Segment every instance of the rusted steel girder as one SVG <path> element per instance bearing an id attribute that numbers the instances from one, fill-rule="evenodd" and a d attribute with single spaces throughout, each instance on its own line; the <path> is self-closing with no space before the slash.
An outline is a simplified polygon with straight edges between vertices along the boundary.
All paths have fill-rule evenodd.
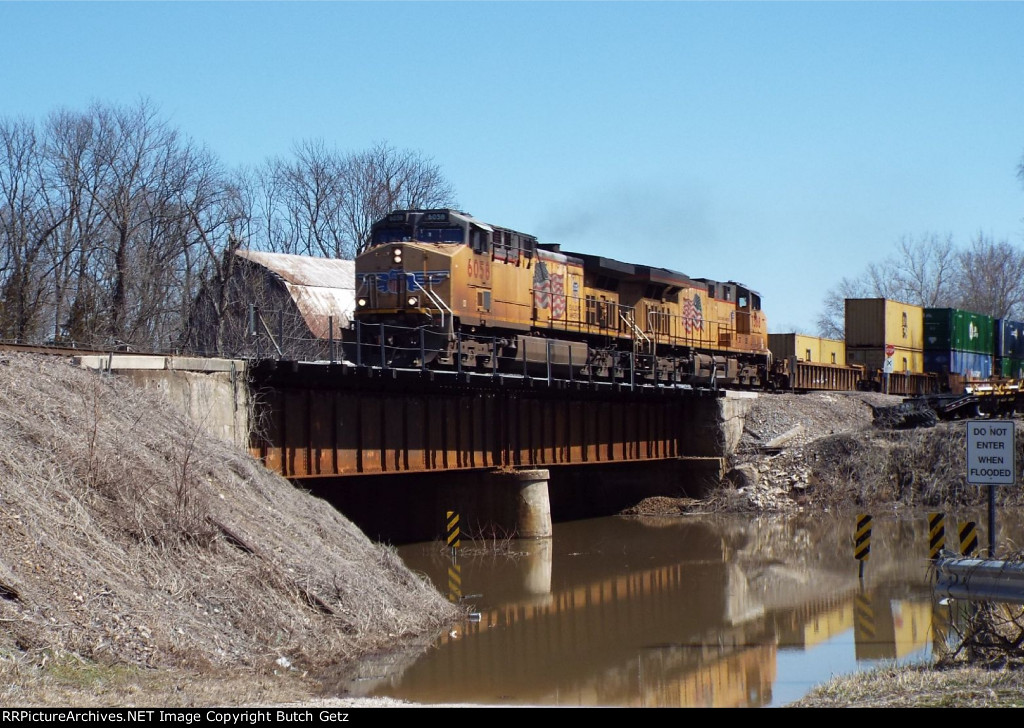
<path id="1" fill-rule="evenodd" d="M 709 395 L 662 388 L 631 389 L 627 384 L 614 386 L 513 378 L 476 377 L 344 368 L 339 365 L 264 363 L 250 367 L 254 397 L 254 423 L 250 450 L 271 469 L 289 478 L 302 478 L 465 469 L 512 468 L 655 460 L 717 454 L 713 440 L 694 436 L 694 400 L 709 402 Z"/>

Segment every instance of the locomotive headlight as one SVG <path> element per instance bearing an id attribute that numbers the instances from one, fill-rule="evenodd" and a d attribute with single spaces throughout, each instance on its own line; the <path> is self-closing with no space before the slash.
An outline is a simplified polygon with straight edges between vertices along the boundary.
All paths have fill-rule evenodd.
<path id="1" fill-rule="evenodd" d="M 402 261 L 402 248 L 397 246 L 393 248 L 393 260 L 395 265 L 400 265 Z"/>
<path id="2" fill-rule="evenodd" d="M 407 300 L 407 305 L 414 308 L 418 306 L 418 296 L 409 296 Z"/>
<path id="3" fill-rule="evenodd" d="M 367 304 L 367 299 L 362 297 L 357 300 L 357 306 L 361 308 L 366 306 Z"/>

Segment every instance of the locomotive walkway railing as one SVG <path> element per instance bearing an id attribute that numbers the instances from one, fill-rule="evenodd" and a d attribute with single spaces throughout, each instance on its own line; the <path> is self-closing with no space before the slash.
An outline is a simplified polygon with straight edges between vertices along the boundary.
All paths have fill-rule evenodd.
<path id="1" fill-rule="evenodd" d="M 381 324 L 362 324 L 357 321 L 354 325 L 354 341 L 340 342 L 344 360 L 358 367 L 368 366 L 383 369 L 418 369 L 425 372 L 429 369 L 428 362 L 446 349 L 427 345 L 427 330 Z M 540 361 L 528 358 L 526 348 L 521 349 L 515 358 L 492 353 L 485 357 L 490 362 L 482 366 L 467 366 L 458 355 L 449 370 L 458 375 L 466 373 L 487 374 L 494 376 L 520 376 L 524 378 L 545 380 L 549 383 L 557 381 L 598 381 L 589 369 L 585 360 L 574 361 L 571 347 L 566 347 L 566 359 L 562 360 L 553 355 L 554 348 L 564 343 L 548 339 L 544 359 Z M 642 385 L 644 375 L 655 370 L 655 357 L 651 354 L 641 354 L 631 351 L 618 352 L 619 362 L 607 380 L 627 384 L 632 388 Z M 657 385 L 693 389 L 692 385 L 676 379 L 674 370 Z M 494 337 L 475 337 L 476 341 L 489 346 L 491 352 L 499 351 L 501 339 Z M 393 341 L 410 338 L 416 339 L 416 346 L 404 346 Z M 461 332 L 455 332 L 456 351 L 462 350 L 463 338 Z M 335 363 L 333 346 L 330 363 Z M 365 341 L 373 337 L 377 341 Z"/>

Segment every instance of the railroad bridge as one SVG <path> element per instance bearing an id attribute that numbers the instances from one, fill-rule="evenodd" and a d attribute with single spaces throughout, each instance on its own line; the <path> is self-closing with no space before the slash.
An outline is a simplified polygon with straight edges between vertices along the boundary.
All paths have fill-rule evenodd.
<path id="1" fill-rule="evenodd" d="M 653 495 L 697 497 L 723 476 L 724 457 L 741 434 L 744 400 L 717 390 L 586 381 L 502 374 L 391 369 L 338 362 L 254 361 L 118 355 L 79 357 L 82 365 L 130 374 L 138 381 L 159 386 L 217 434 L 245 446 L 269 468 L 331 502 L 372 537 L 391 542 L 427 541 L 443 536 L 449 511 L 459 515 L 465 537 L 546 537 L 553 521 L 607 515 Z M 197 388 L 196 376 L 218 379 L 220 385 Z M 184 386 L 173 379 L 187 376 Z"/>

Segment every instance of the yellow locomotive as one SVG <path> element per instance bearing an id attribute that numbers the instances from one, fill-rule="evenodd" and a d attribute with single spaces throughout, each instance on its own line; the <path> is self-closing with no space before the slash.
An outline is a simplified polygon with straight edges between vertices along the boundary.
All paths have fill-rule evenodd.
<path id="1" fill-rule="evenodd" d="M 385 366 L 559 374 L 575 377 L 657 383 L 762 387 L 771 372 L 771 355 L 767 346 L 767 327 L 759 295 L 742 284 L 690 278 L 678 272 L 583 254 L 562 252 L 557 244 L 540 244 L 534 236 L 487 224 L 452 209 L 396 210 L 372 225 L 370 247 L 356 258 L 356 336 L 361 346 L 377 353 Z"/>

